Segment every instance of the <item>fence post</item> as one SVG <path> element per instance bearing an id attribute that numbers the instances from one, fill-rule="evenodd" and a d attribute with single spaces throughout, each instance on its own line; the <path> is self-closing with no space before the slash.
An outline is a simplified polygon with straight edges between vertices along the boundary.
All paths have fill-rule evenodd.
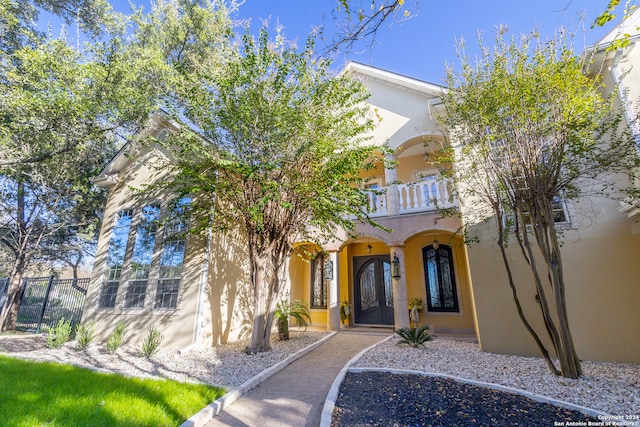
<path id="1" fill-rule="evenodd" d="M 36 334 L 39 334 L 41 331 L 41 325 L 42 321 L 46 308 L 48 302 L 49 296 L 54 279 L 54 278 L 53 274 L 50 278 L 45 292 L 44 299 L 40 315 L 38 319 L 38 323 L 36 329 Z"/>

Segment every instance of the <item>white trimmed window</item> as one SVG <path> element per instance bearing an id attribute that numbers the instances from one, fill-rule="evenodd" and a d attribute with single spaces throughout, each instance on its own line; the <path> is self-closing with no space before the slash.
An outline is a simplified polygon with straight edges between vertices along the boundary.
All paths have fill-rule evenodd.
<path id="1" fill-rule="evenodd" d="M 135 209 L 126 209 L 119 212 L 109 241 L 104 278 L 98 300 L 98 308 L 114 309 L 119 292 L 124 292 L 122 309 L 144 309 L 151 282 L 153 293 L 153 309 L 177 309 L 180 285 L 185 256 L 188 222 L 186 214 L 191 200 L 186 197 L 168 206 L 165 220 L 161 221 L 162 210 L 160 203 L 152 203 L 143 207 L 138 213 L 137 220 L 133 221 Z M 125 282 L 124 291 L 121 290 L 120 282 Z"/>

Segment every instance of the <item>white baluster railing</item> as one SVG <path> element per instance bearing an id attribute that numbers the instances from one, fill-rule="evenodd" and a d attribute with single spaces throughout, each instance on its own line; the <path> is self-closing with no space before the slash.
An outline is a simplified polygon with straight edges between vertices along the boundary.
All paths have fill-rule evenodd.
<path id="1" fill-rule="evenodd" d="M 369 216 L 373 217 L 380 216 L 387 216 L 387 188 L 385 187 L 383 188 L 378 188 L 374 190 L 365 190 L 368 196 L 369 201 L 368 206 L 368 211 Z"/>
<path id="2" fill-rule="evenodd" d="M 457 201 L 452 194 L 452 184 L 451 180 L 435 179 L 406 184 L 398 184 L 399 200 L 400 204 L 399 209 L 399 214 L 433 210 L 440 208 L 445 208 L 457 206 Z"/>
<path id="3" fill-rule="evenodd" d="M 399 208 L 397 211 L 400 215 L 410 213 L 434 211 L 439 208 L 443 208 L 458 207 L 458 202 L 453 192 L 453 181 L 446 179 L 430 179 L 417 182 L 373 189 L 364 190 L 368 198 L 367 214 L 372 217 L 386 216 L 390 214 L 388 200 L 389 193 L 394 187 L 397 188 Z"/>

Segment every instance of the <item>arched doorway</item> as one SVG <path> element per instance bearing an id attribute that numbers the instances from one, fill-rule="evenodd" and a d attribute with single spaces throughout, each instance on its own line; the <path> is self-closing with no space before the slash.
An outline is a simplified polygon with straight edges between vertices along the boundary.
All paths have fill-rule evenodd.
<path id="1" fill-rule="evenodd" d="M 394 314 L 390 256 L 387 254 L 382 255 L 358 256 L 353 258 L 354 270 L 354 320 L 356 324 L 375 325 L 394 325 Z"/>

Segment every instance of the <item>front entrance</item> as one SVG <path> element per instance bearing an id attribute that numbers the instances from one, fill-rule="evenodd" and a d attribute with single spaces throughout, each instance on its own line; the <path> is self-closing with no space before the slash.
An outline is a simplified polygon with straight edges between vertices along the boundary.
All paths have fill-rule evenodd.
<path id="1" fill-rule="evenodd" d="M 353 257 L 354 273 L 354 320 L 356 324 L 385 325 L 394 325 L 394 314 L 390 255 L 374 255 L 376 256 Z"/>

